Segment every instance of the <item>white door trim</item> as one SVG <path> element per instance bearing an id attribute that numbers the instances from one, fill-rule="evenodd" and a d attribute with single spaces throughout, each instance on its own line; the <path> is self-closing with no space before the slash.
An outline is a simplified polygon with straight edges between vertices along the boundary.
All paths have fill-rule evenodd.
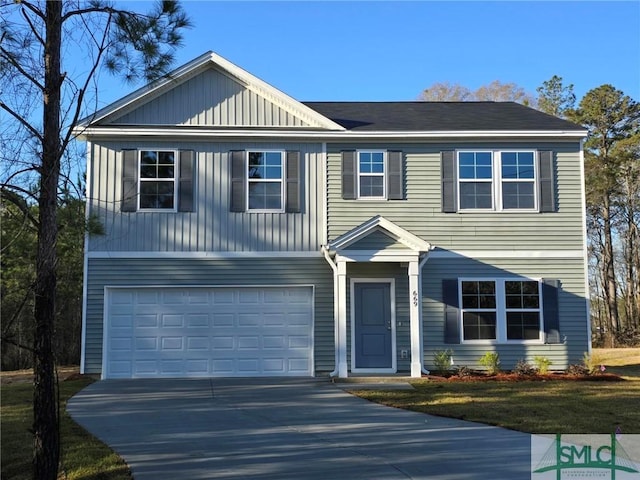
<path id="1" fill-rule="evenodd" d="M 369 278 L 350 278 L 350 319 L 351 341 L 351 372 L 356 373 L 381 373 L 388 374 L 397 372 L 397 357 L 396 334 L 396 313 L 395 290 L 395 278 Z M 390 285 L 391 332 L 391 356 L 392 364 L 391 368 L 382 368 L 378 369 L 364 368 L 357 368 L 356 363 L 356 351 L 354 347 L 355 343 L 355 308 L 354 304 L 355 292 L 355 283 L 386 283 Z"/>

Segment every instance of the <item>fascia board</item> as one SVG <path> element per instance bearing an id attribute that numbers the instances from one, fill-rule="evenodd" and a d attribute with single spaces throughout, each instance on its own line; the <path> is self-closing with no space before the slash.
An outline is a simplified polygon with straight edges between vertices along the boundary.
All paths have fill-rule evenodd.
<path id="1" fill-rule="evenodd" d="M 271 138 L 275 137 L 286 138 L 303 138 L 346 141 L 353 140 L 369 140 L 373 139 L 388 140 L 448 139 L 501 138 L 511 139 L 520 138 L 549 139 L 581 139 L 586 137 L 586 130 L 574 131 L 432 131 L 398 131 L 360 132 L 315 130 L 305 127 L 280 129 L 266 129 L 262 127 L 253 128 L 249 127 L 229 127 L 225 128 L 158 126 L 147 127 L 133 126 L 98 126 L 84 127 L 80 125 L 74 128 L 74 134 L 85 136 L 116 136 L 120 137 L 133 136 L 180 136 L 187 137 L 212 136 L 226 138 Z"/>

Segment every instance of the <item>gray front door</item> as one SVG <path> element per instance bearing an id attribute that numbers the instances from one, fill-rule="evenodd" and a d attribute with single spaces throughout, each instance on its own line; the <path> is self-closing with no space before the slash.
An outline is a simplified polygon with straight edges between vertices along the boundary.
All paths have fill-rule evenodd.
<path id="1" fill-rule="evenodd" d="M 392 358 L 391 289 L 389 283 L 363 283 L 354 283 L 354 334 L 355 364 L 352 368 L 361 369 L 389 369 L 393 367 Z"/>

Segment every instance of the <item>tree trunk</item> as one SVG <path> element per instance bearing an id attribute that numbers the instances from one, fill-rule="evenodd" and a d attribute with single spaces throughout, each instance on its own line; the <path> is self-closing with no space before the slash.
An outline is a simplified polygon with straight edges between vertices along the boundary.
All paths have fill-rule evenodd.
<path id="1" fill-rule="evenodd" d="M 45 88 L 44 93 L 42 162 L 40 176 L 39 218 L 34 310 L 35 326 L 34 351 L 34 461 L 34 480 L 53 480 L 57 478 L 60 451 L 53 342 L 56 296 L 56 284 L 57 202 L 57 194 L 60 166 L 60 111 L 62 75 L 60 69 L 62 10 L 62 2 L 49 0 L 46 4 L 46 42 L 44 54 L 45 70 Z"/>
<path id="2" fill-rule="evenodd" d="M 604 288 L 610 327 L 607 337 L 605 340 L 606 344 L 605 346 L 611 348 L 615 346 L 615 336 L 619 331 L 619 318 L 617 298 L 617 290 L 615 272 L 613 242 L 612 235 L 610 198 L 605 196 L 602 210 L 603 218 L 603 232 L 604 236 L 603 255 L 603 266 Z"/>

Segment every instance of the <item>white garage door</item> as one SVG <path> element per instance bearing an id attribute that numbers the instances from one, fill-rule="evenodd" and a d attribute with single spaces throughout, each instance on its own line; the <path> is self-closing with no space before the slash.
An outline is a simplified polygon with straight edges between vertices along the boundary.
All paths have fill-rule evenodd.
<path id="1" fill-rule="evenodd" d="M 213 288 L 108 288 L 106 293 L 105 330 L 103 369 L 103 378 L 180 377 L 296 376 L 313 376 L 312 289 L 308 287 L 248 288 Z"/>

